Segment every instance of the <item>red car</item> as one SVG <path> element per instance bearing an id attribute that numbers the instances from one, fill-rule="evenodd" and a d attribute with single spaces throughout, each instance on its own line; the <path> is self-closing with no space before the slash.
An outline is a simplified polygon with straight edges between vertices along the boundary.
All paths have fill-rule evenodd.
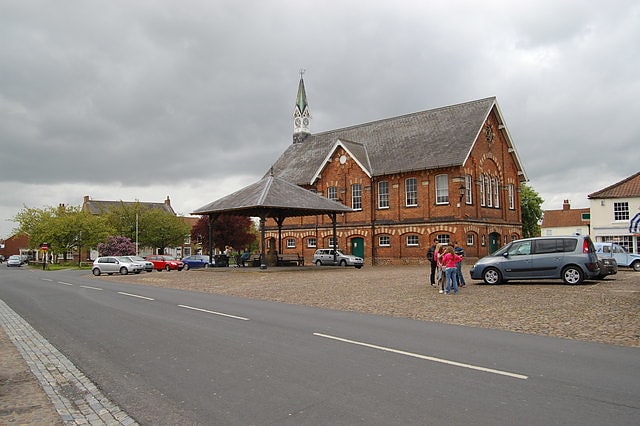
<path id="1" fill-rule="evenodd" d="M 146 260 L 153 263 L 155 269 L 158 271 L 167 270 L 165 271 L 176 270 L 180 271 L 185 267 L 182 261 L 178 260 L 171 256 L 163 255 L 150 255 L 145 257 Z"/>

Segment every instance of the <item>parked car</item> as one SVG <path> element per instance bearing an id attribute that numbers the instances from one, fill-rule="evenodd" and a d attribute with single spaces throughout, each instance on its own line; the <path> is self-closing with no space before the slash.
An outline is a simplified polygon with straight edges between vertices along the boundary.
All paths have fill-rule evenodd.
<path id="1" fill-rule="evenodd" d="M 209 260 L 209 256 L 205 255 L 192 255 L 181 259 L 184 264 L 184 269 L 187 270 L 194 268 L 208 268 L 210 265 Z"/>
<path id="2" fill-rule="evenodd" d="M 597 278 L 602 279 L 609 275 L 613 275 L 617 274 L 618 268 L 617 263 L 615 259 L 606 257 L 603 258 L 599 258 L 600 273 Z"/>
<path id="3" fill-rule="evenodd" d="M 180 271 L 183 269 L 184 265 L 182 261 L 178 260 L 171 256 L 165 255 L 150 255 L 145 257 L 145 259 L 153 263 L 155 269 L 158 271 L 166 270 L 167 271 L 176 270 Z"/>
<path id="4" fill-rule="evenodd" d="M 622 246 L 618 244 L 610 242 L 596 242 L 595 245 L 597 256 L 602 259 L 607 258 L 614 258 L 618 266 L 629 267 L 635 271 L 640 272 L 640 255 L 638 254 L 630 253 Z"/>
<path id="5" fill-rule="evenodd" d="M 154 266 L 152 262 L 148 261 L 142 257 L 138 256 L 132 256 L 134 255 L 129 256 L 124 256 L 131 260 L 135 262 L 140 263 L 144 266 L 144 271 L 148 272 L 152 272 L 154 268 Z"/>
<path id="6" fill-rule="evenodd" d="M 363 259 L 357 256 L 345 254 L 339 250 L 335 250 L 335 260 L 334 257 L 334 249 L 317 249 L 313 256 L 313 263 L 318 266 L 325 265 L 353 266 L 358 269 L 363 266 Z"/>
<path id="7" fill-rule="evenodd" d="M 487 284 L 496 284 L 519 279 L 561 279 L 567 284 L 579 284 L 585 279 L 594 279 L 600 275 L 600 266 L 593 242 L 589 236 L 577 235 L 562 237 L 542 237 L 517 240 L 511 242 L 492 254 L 478 260 L 471 269 L 471 278 L 475 280 L 483 280 Z"/>
<path id="8" fill-rule="evenodd" d="M 19 267 L 23 264 L 22 257 L 19 255 L 12 255 L 8 258 L 7 263 L 7 267 L 11 267 L 14 266 Z"/>
<path id="9" fill-rule="evenodd" d="M 122 275 L 126 275 L 131 272 L 137 274 L 141 273 L 144 268 L 143 264 L 134 261 L 125 256 L 104 256 L 102 257 L 98 257 L 93 263 L 92 271 L 93 275 L 98 276 L 104 273 L 111 275 L 115 273 L 119 273 Z"/>

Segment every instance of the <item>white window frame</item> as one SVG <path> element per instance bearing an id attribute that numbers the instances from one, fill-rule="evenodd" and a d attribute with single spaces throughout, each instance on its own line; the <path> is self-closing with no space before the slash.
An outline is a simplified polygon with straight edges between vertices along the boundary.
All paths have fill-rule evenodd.
<path id="1" fill-rule="evenodd" d="M 390 207 L 389 202 L 389 181 L 379 181 L 378 184 L 378 209 L 387 209 Z"/>
<path id="2" fill-rule="evenodd" d="M 469 205 L 473 204 L 473 180 L 471 175 L 466 175 L 465 178 L 465 202 L 468 206 Z"/>
<path id="3" fill-rule="evenodd" d="M 515 199 L 514 195 L 515 193 L 514 186 L 513 184 L 509 184 L 508 187 L 509 207 L 511 210 L 515 209 Z"/>
<path id="4" fill-rule="evenodd" d="M 419 246 L 419 236 L 417 235 L 408 235 L 406 241 L 407 248 L 408 247 L 414 247 Z M 415 242 L 410 242 L 410 239 L 414 239 L 415 237 Z"/>
<path id="5" fill-rule="evenodd" d="M 307 247 L 310 248 L 316 248 L 317 246 L 317 239 L 314 237 L 309 237 L 307 240 Z"/>
<path id="6" fill-rule="evenodd" d="M 378 239 L 378 243 L 380 247 L 390 247 L 391 245 L 391 240 L 389 235 L 380 235 Z"/>
<path id="7" fill-rule="evenodd" d="M 474 246 L 475 244 L 475 234 L 471 233 L 469 233 L 468 235 L 467 233 L 466 242 L 467 246 Z"/>
<path id="8" fill-rule="evenodd" d="M 449 182 L 447 174 L 440 174 L 435 177 L 435 197 L 437 205 L 444 205 L 449 204 Z"/>
<path id="9" fill-rule="evenodd" d="M 353 184 L 351 185 L 352 205 L 352 209 L 357 210 L 362 210 L 362 185 L 360 184 Z"/>
<path id="10" fill-rule="evenodd" d="M 337 240 L 332 237 L 329 237 L 328 240 L 328 247 L 331 248 L 336 248 L 337 246 Z"/>
<path id="11" fill-rule="evenodd" d="M 294 238 L 287 238 L 286 242 L 287 248 L 296 248 L 296 239 Z"/>
<path id="12" fill-rule="evenodd" d="M 613 218 L 614 222 L 629 221 L 630 216 L 629 213 L 629 203 L 625 201 L 626 202 L 613 202 Z"/>
<path id="13" fill-rule="evenodd" d="M 499 195 L 500 195 L 499 190 L 499 182 L 497 177 L 495 177 L 494 180 L 494 207 L 496 208 L 500 208 L 500 204 Z"/>
<path id="14" fill-rule="evenodd" d="M 486 206 L 486 193 L 485 182 L 485 178 L 484 174 L 480 174 L 480 192 L 481 202 L 481 206 Z"/>
<path id="15" fill-rule="evenodd" d="M 337 187 L 333 186 L 331 186 L 327 188 L 327 198 L 336 201 L 338 200 L 338 194 Z"/>
<path id="16" fill-rule="evenodd" d="M 405 207 L 414 207 L 418 205 L 417 184 L 417 178 L 407 178 L 405 181 Z"/>

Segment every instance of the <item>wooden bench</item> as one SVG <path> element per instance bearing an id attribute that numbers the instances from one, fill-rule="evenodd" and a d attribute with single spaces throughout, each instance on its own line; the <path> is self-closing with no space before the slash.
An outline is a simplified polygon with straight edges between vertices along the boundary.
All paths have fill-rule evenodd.
<path id="1" fill-rule="evenodd" d="M 304 258 L 298 254 L 282 254 L 278 256 L 277 262 L 278 266 L 304 266 Z"/>

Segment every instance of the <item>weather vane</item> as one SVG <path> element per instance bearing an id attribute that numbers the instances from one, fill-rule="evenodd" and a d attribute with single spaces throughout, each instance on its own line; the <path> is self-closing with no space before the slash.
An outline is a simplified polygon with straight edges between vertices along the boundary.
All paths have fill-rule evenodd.
<path id="1" fill-rule="evenodd" d="M 302 68 L 299 70 L 299 74 L 301 75 L 301 78 L 306 71 L 306 69 Z"/>

